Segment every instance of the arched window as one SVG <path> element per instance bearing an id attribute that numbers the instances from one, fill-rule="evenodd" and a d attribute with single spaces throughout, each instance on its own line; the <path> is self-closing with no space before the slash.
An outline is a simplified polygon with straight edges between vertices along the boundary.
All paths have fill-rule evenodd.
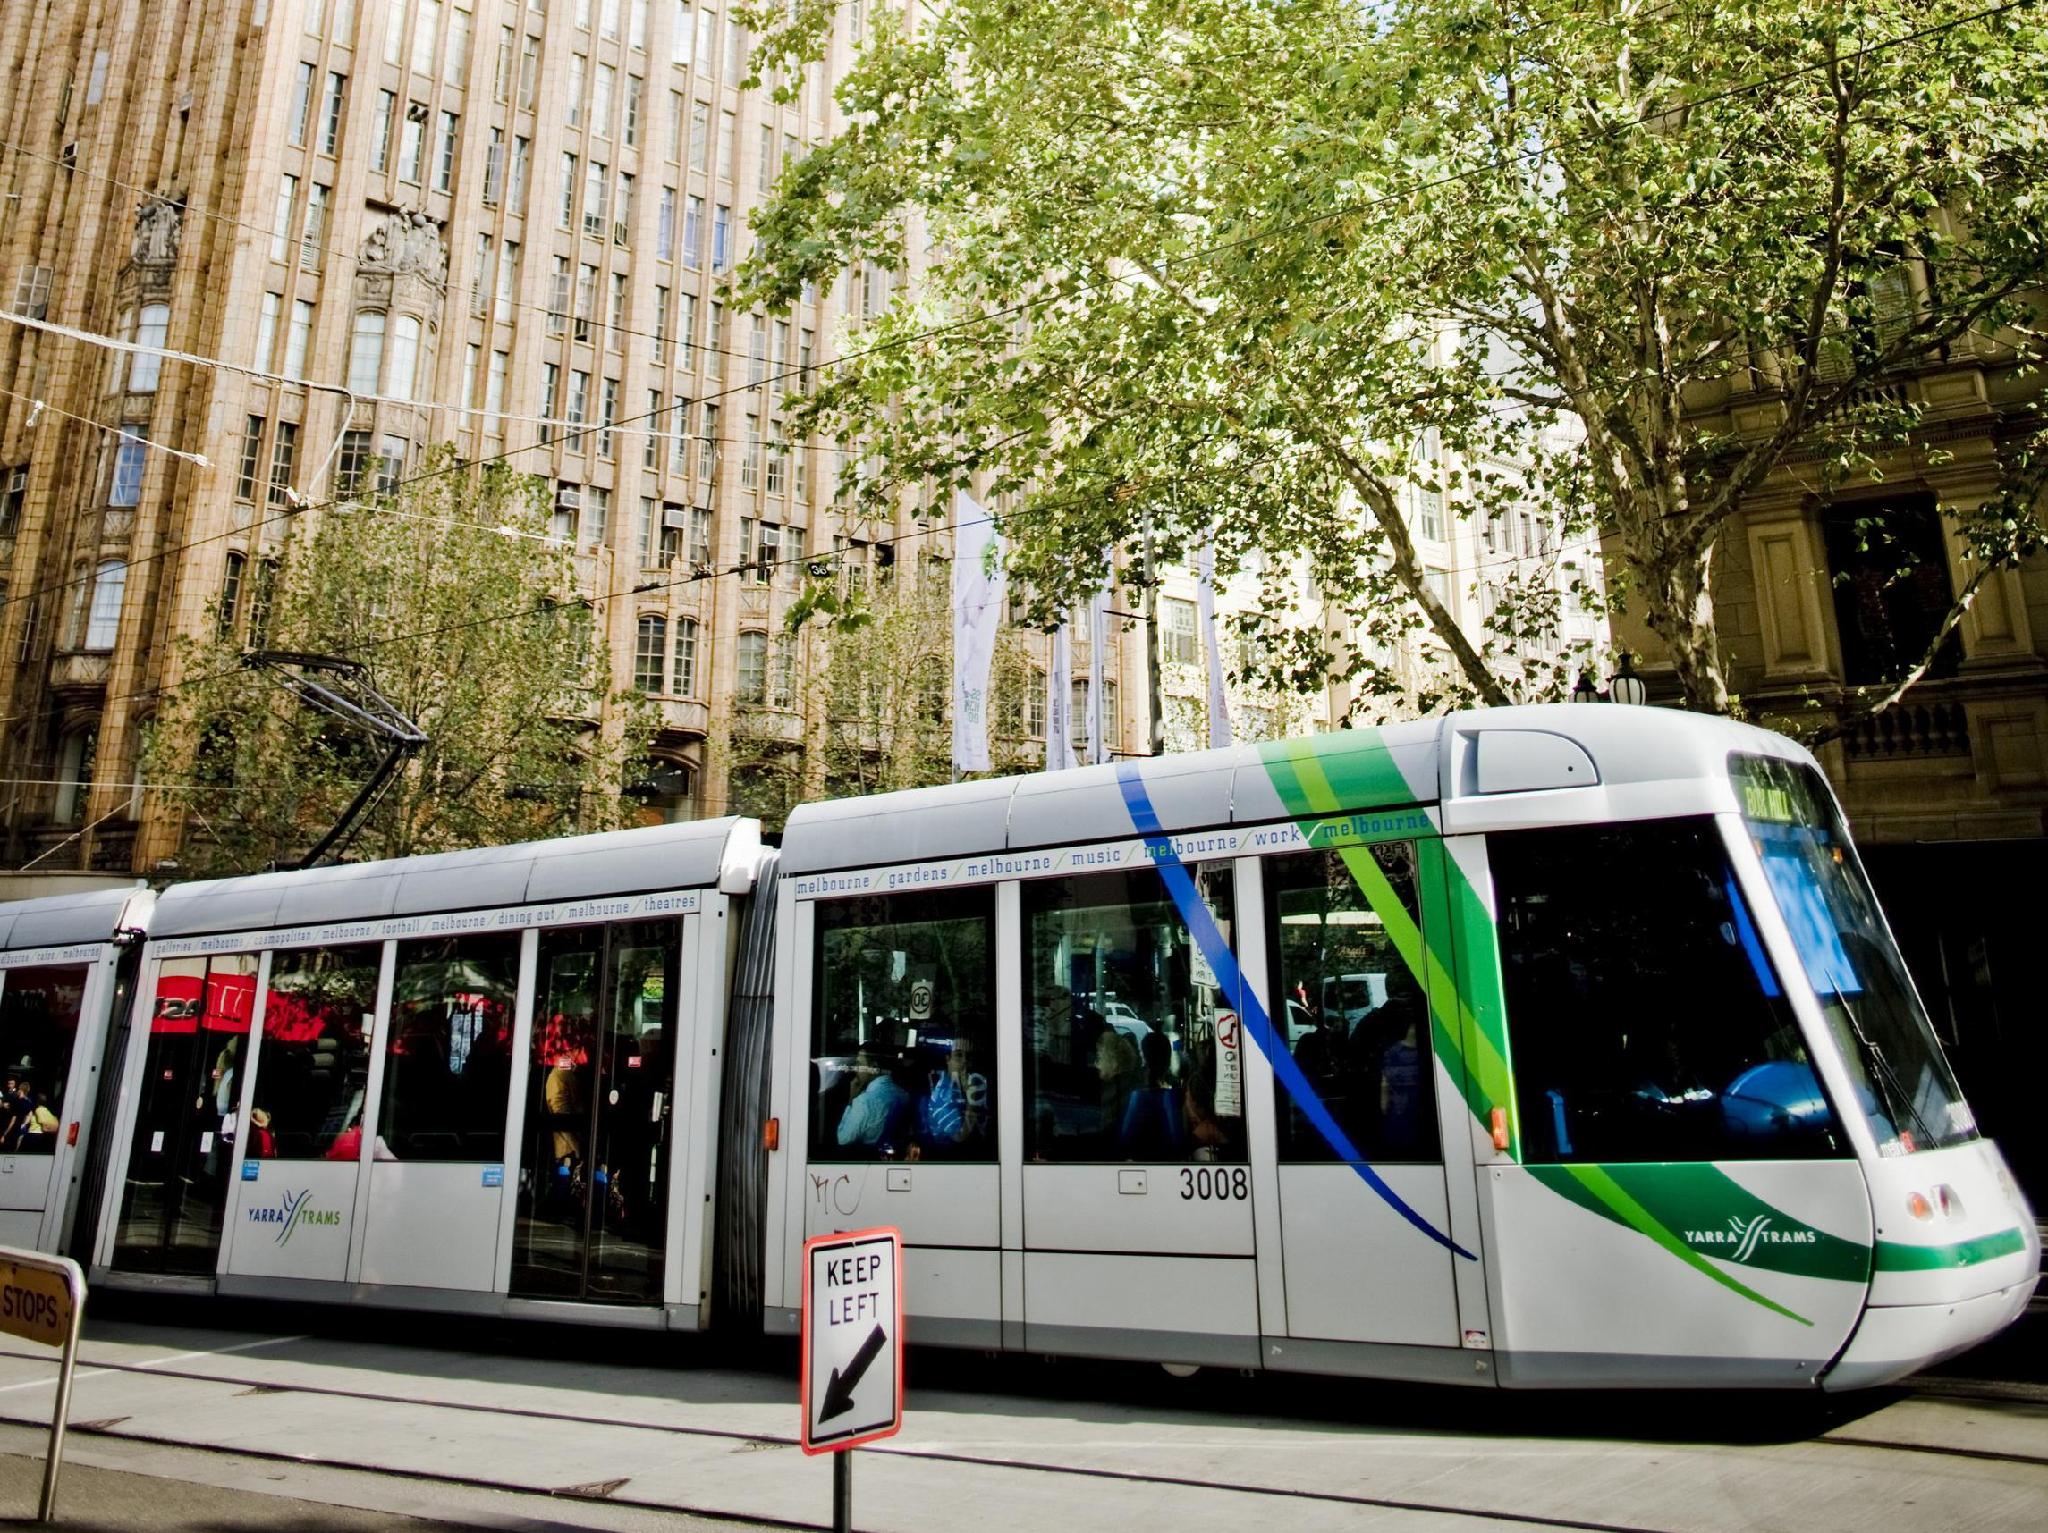
<path id="1" fill-rule="evenodd" d="M 638 619 L 634 683 L 637 690 L 651 694 L 664 692 L 667 642 L 667 619 L 659 615 L 643 615 Z"/>
<path id="2" fill-rule="evenodd" d="M 738 635 L 737 666 L 737 698 L 742 703 L 761 703 L 766 701 L 768 637 L 764 631 L 747 631 Z"/>
<path id="3" fill-rule="evenodd" d="M 392 321 L 390 335 L 391 340 L 386 392 L 392 396 L 408 400 L 416 398 L 417 378 L 422 328 L 419 318 L 401 314 Z"/>
<path id="4" fill-rule="evenodd" d="M 107 651 L 113 648 L 118 631 L 125 588 L 126 564 L 118 559 L 100 562 L 96 570 L 83 647 L 89 651 Z"/>
<path id="5" fill-rule="evenodd" d="M 142 306 L 135 339 L 138 345 L 148 347 L 162 347 L 167 339 L 169 307 L 163 304 L 151 304 Z M 127 391 L 134 393 L 154 393 L 158 387 L 162 357 L 152 352 L 138 352 L 134 354 Z"/>
<path id="6" fill-rule="evenodd" d="M 364 396 L 378 393 L 383 357 L 386 317 L 383 312 L 359 312 L 355 319 L 350 359 L 348 387 L 353 394 Z"/>

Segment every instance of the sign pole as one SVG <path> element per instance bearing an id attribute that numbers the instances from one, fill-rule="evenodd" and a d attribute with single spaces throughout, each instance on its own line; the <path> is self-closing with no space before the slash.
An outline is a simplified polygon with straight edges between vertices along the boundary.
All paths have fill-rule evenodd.
<path id="1" fill-rule="evenodd" d="M 83 1272 L 75 1261 L 28 1250 L 0 1247 L 0 1331 L 61 1350 L 61 1361 L 37 1521 L 49 1524 L 55 1517 L 56 1495 L 86 1294 Z"/>
<path id="2" fill-rule="evenodd" d="M 76 1282 L 68 1331 L 63 1352 L 39 1508 L 39 1522 L 50 1523 L 55 1520 L 57 1490 L 84 1306 L 83 1282 Z"/>
<path id="3" fill-rule="evenodd" d="M 833 1518 L 834 1533 L 852 1533 L 852 1454 L 854 1450 L 849 1448 L 834 1453 Z"/>
<path id="4" fill-rule="evenodd" d="M 853 1533 L 851 1452 L 858 1445 L 897 1433 L 902 1421 L 902 1238 L 895 1228 L 879 1228 L 813 1237 L 805 1242 L 801 1340 L 801 1447 L 806 1454 L 831 1453 L 833 1460 L 833 1533 Z"/>

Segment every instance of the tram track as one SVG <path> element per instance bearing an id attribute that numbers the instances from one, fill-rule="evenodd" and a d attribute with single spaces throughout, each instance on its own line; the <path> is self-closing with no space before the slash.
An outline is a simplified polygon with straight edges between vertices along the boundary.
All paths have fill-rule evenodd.
<path id="1" fill-rule="evenodd" d="M 890 1442 L 866 1450 L 879 1456 L 966 1468 L 1254 1498 L 1259 1501 L 1471 1518 L 1490 1523 L 1591 1533 L 1686 1533 L 1652 1523 L 1619 1522 L 1461 1504 L 1453 1500 L 1392 1496 L 1057 1462 Z M 809 1529 L 828 1525 L 730 1507 L 634 1496 L 624 1490 L 630 1479 L 548 1487 L 484 1475 L 376 1464 L 330 1453 L 288 1452 L 241 1445 L 221 1446 L 134 1427 L 129 1416 L 72 1422 L 71 1430 L 82 1436 L 520 1497 L 596 1503 L 628 1510 L 682 1515 L 769 1528 Z M 291 1394 L 479 1417 L 593 1427 L 731 1443 L 737 1451 L 794 1449 L 796 1435 L 556 1410 L 531 1405 L 434 1398 L 308 1382 L 273 1382 L 235 1373 L 81 1358 L 81 1379 L 98 1374 L 136 1375 L 237 1388 L 240 1394 Z M 2048 1456 L 1936 1443 L 1920 1443 L 1835 1431 L 1815 1434 L 1807 1442 L 1860 1451 L 1997 1462 L 2048 1469 Z M 2048 1387 L 1991 1381 L 1931 1379 L 1918 1382 L 1906 1395 L 2000 1405 L 2048 1404 Z M 34 1426 L 40 1418 L 0 1410 L 0 1423 Z M 0 1361 L 46 1362 L 34 1354 L 0 1349 Z"/>

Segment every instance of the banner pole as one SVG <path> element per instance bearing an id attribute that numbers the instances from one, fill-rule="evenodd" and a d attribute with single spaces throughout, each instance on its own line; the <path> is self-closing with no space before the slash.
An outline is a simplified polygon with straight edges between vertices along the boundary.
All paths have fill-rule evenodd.
<path id="1" fill-rule="evenodd" d="M 63 1352 L 41 1496 L 38 1520 L 43 1523 L 54 1522 L 58 1479 L 60 1470 L 85 1298 L 82 1282 L 73 1283 L 67 1274 L 67 1286 L 71 1287 L 73 1300 L 70 1324 Z"/>

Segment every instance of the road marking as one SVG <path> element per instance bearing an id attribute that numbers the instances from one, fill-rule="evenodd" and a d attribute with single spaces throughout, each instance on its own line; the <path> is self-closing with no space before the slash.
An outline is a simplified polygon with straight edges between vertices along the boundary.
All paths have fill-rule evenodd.
<path id="1" fill-rule="evenodd" d="M 310 1333 L 283 1337 L 262 1338 L 219 1348 L 193 1350 L 153 1359 L 144 1362 L 81 1368 L 76 1377 L 104 1376 L 111 1373 L 139 1371 L 195 1359 L 252 1351 L 261 1348 L 310 1339 Z M 54 1375 L 47 1379 L 32 1380 L 0 1386 L 0 1393 L 35 1388 L 55 1386 L 56 1379 Z M 8 1353 L 0 1356 L 13 1357 L 19 1355 Z"/>

